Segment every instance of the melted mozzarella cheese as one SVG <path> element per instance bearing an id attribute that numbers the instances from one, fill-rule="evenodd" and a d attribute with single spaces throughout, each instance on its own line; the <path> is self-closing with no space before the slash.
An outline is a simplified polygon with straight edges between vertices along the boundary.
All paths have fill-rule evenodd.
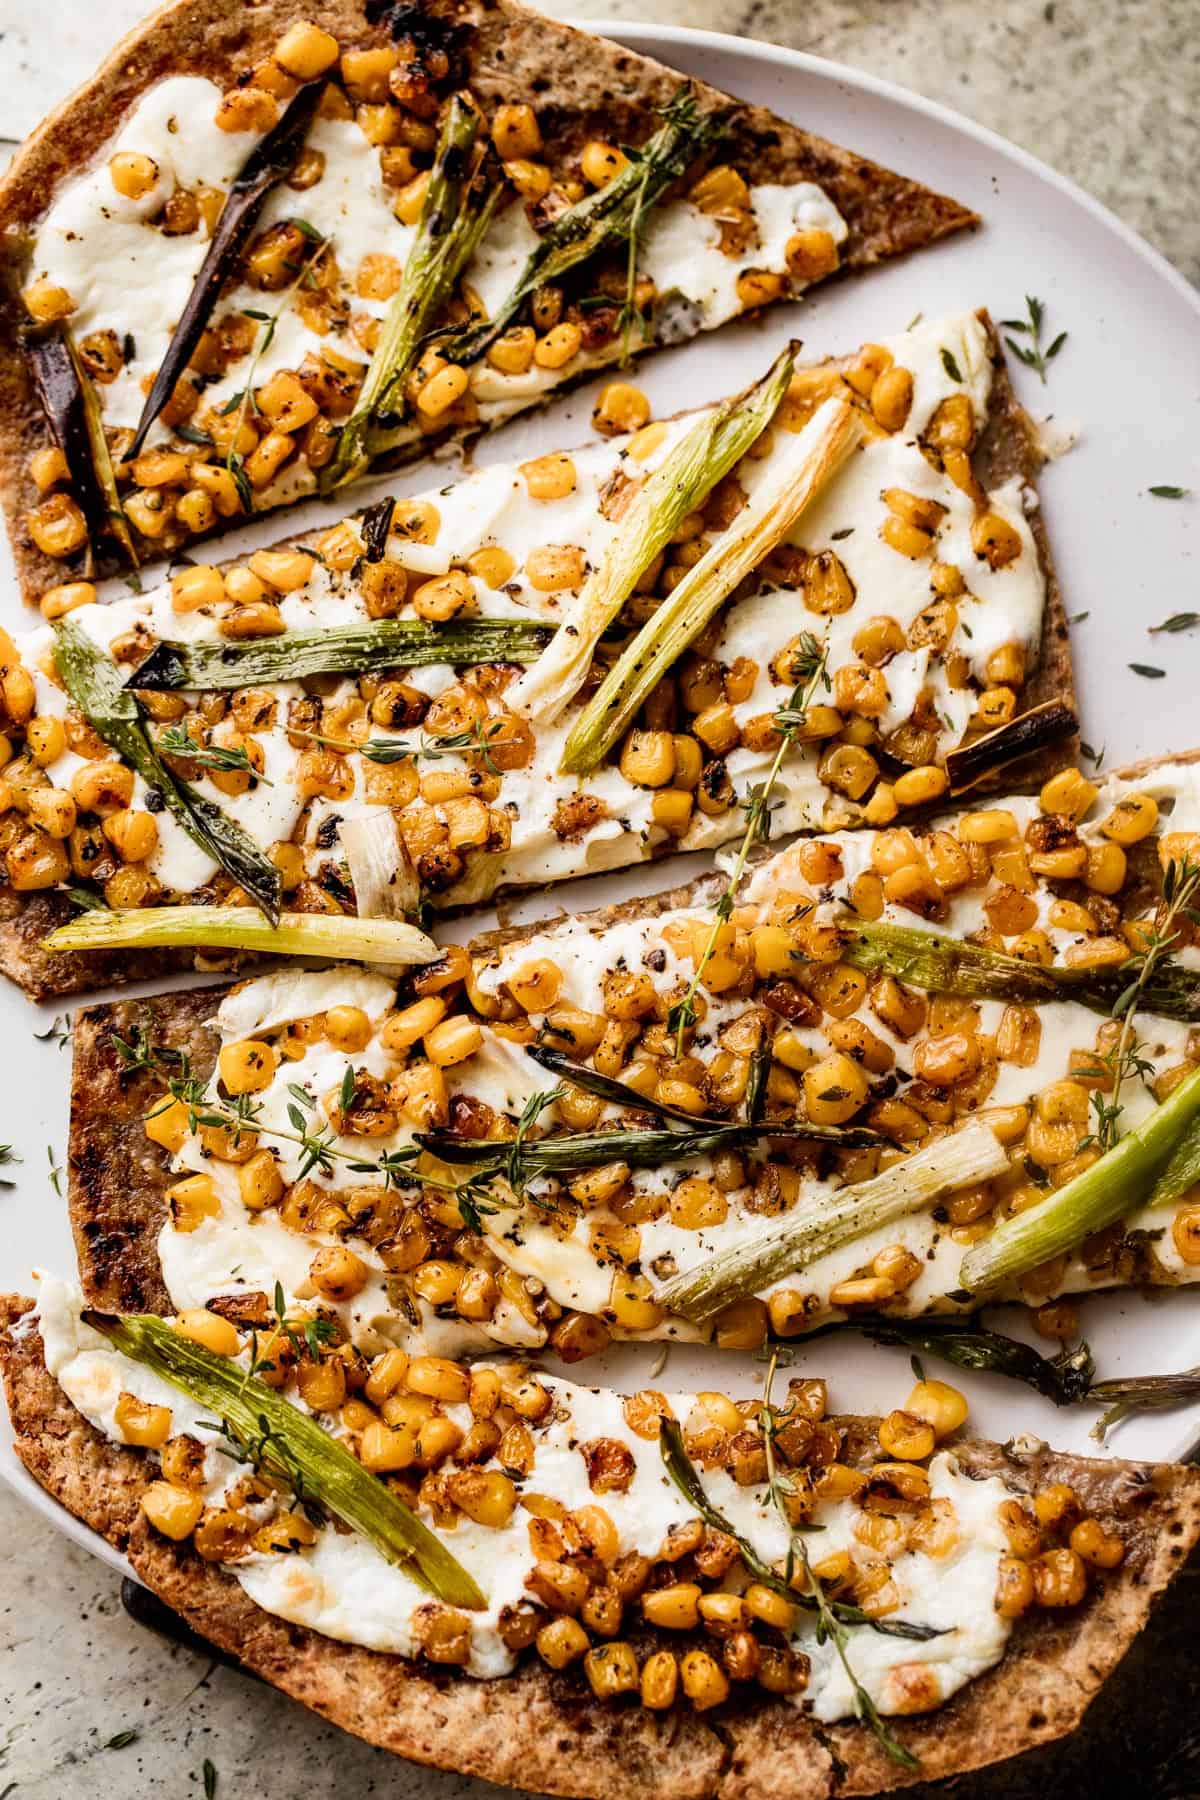
<path id="1" fill-rule="evenodd" d="M 957 1542 L 939 1559 L 906 1550 L 892 1565 L 899 1601 L 890 1618 L 934 1625 L 941 1635 L 920 1642 L 860 1629 L 849 1633 L 848 1654 L 854 1674 L 883 1713 L 906 1710 L 906 1672 L 918 1666 L 935 1682 L 939 1702 L 1001 1659 L 1011 1627 L 993 1607 L 999 1564 L 1008 1547 L 997 1511 L 1009 1494 L 1001 1479 L 970 1480 L 950 1452 L 940 1452 L 930 1464 L 930 1495 L 953 1509 Z M 292 1555 L 254 1553 L 230 1570 L 245 1592 L 264 1610 L 332 1638 L 404 1656 L 413 1654 L 419 1642 L 414 1616 L 430 1596 L 362 1536 L 323 1528 L 315 1545 Z M 656 1557 L 669 1531 L 696 1515 L 667 1474 L 655 1444 L 634 1435 L 626 1421 L 621 1396 L 543 1377 L 555 1403 L 548 1425 L 535 1427 L 535 1489 L 573 1510 L 595 1503 L 581 1446 L 603 1437 L 625 1446 L 635 1460 L 628 1488 L 602 1494 L 602 1503 L 620 1535 L 620 1553 Z M 203 1411 L 178 1390 L 120 1353 L 81 1321 L 79 1291 L 46 1277 L 40 1282 L 39 1317 L 47 1368 L 79 1411 L 110 1440 L 122 1441 L 113 1410 L 122 1391 L 172 1410 L 172 1433 L 188 1432 L 206 1445 L 204 1500 L 215 1505 L 245 1470 L 227 1454 Z M 502 1611 L 528 1598 L 524 1580 L 532 1564 L 526 1513 L 518 1508 L 508 1526 L 494 1530 L 461 1517 L 453 1530 L 439 1533 L 456 1559 L 474 1576 L 486 1598 L 485 1610 L 471 1615 L 470 1675 L 486 1679 L 508 1674 L 517 1662 L 498 1632 Z M 789 1532 L 763 1488 L 743 1487 L 720 1469 L 702 1477 L 710 1499 L 763 1560 L 777 1564 L 788 1554 Z M 833 1644 L 819 1643 L 811 1614 L 802 1614 L 793 1640 L 812 1660 L 811 1682 L 798 1702 L 828 1722 L 854 1714 L 854 1693 Z M 816 1509 L 822 1556 L 862 1547 L 853 1530 L 860 1511 L 842 1500 Z M 693 1397 L 677 1394 L 667 1397 L 676 1417 L 686 1418 Z M 471 1423 L 467 1407 L 446 1409 L 464 1429 Z"/>

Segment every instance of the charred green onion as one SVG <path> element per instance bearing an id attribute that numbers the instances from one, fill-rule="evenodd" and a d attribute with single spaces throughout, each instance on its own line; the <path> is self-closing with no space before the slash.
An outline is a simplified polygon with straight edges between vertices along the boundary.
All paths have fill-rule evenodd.
<path id="1" fill-rule="evenodd" d="M 1060 700 L 1044 700 L 1040 706 L 1035 706 L 972 741 L 946 753 L 946 769 L 952 794 L 963 794 L 997 770 L 1071 736 L 1078 723 L 1074 713 Z"/>
<path id="2" fill-rule="evenodd" d="M 918 928 L 877 921 L 856 920 L 843 928 L 842 958 L 861 970 L 888 974 L 916 987 L 969 999 L 995 999 L 1020 1003 L 1071 1001 L 1109 1016 L 1129 985 L 1134 958 L 1129 967 L 1094 969 L 1039 965 L 971 943 Z M 1200 971 L 1169 960 L 1157 966 L 1139 997 L 1142 1005 L 1163 1017 L 1190 1022 L 1200 1021 Z"/>
<path id="3" fill-rule="evenodd" d="M 741 1243 L 711 1257 L 699 1268 L 673 1277 L 658 1288 L 654 1297 L 660 1305 L 697 1323 L 707 1320 L 735 1301 L 762 1291 L 782 1277 L 803 1268 L 842 1245 L 928 1206 L 943 1193 L 997 1176 L 1008 1168 L 1006 1153 L 988 1126 L 975 1122 L 922 1149 L 865 1181 L 799 1201 L 786 1215 Z"/>
<path id="4" fill-rule="evenodd" d="M 1200 1367 L 1168 1375 L 1111 1379 L 1093 1385 L 1085 1396 L 1092 1402 L 1103 1405 L 1106 1409 L 1089 1434 L 1098 1441 L 1103 1441 L 1108 1431 L 1128 1415 L 1143 1411 L 1164 1411 L 1200 1401 Z"/>
<path id="5" fill-rule="evenodd" d="M 640 577 L 672 538 L 684 517 L 699 508 L 708 494 L 764 432 L 785 393 L 794 368 L 794 346 L 789 346 L 774 362 L 765 377 L 740 399 L 727 401 L 698 420 L 647 479 L 581 591 L 569 625 L 561 626 L 539 662 L 508 691 L 507 704 L 542 722 L 553 722 L 587 677 L 597 643 L 631 595 Z"/>
<path id="6" fill-rule="evenodd" d="M 673 1418 L 663 1417 L 660 1423 L 659 1446 L 664 1466 L 673 1483 L 695 1511 L 710 1527 L 727 1535 L 737 1543 L 744 1564 L 755 1580 L 803 1610 L 819 1611 L 817 1598 L 799 1589 L 759 1557 L 749 1540 L 739 1532 L 711 1500 L 696 1469 L 686 1451 L 680 1426 Z M 841 1602 L 831 1602 L 831 1610 L 841 1624 L 867 1627 L 881 1634 L 918 1641 L 927 1641 L 944 1634 L 937 1628 L 909 1622 L 871 1619 L 860 1608 Z"/>
<path id="7" fill-rule="evenodd" d="M 137 456 L 149 432 L 189 364 L 227 277 L 231 274 L 271 191 L 289 175 L 324 92 L 324 84 L 317 80 L 300 89 L 279 120 L 253 150 L 229 189 L 207 252 L 148 395 L 133 438 L 125 454 L 127 461 Z"/>
<path id="8" fill-rule="evenodd" d="M 1030 1209 L 1006 1219 L 967 1252 L 960 1269 L 960 1286 L 971 1295 L 980 1296 L 1011 1282 L 1054 1257 L 1073 1249 L 1082 1239 L 1113 1224 L 1142 1204 L 1149 1190 L 1200 1113 L 1200 1070 L 1193 1072 L 1140 1125 L 1132 1129 L 1092 1165 Z"/>
<path id="9" fill-rule="evenodd" d="M 365 473 L 373 457 L 392 445 L 391 420 L 401 421 L 406 409 L 405 383 L 419 357 L 422 343 L 449 296 L 461 272 L 484 235 L 501 189 L 499 183 L 480 180 L 480 159 L 473 156 L 480 115 L 457 93 L 450 101 L 436 151 L 415 240 L 404 266 L 402 279 L 382 323 L 379 339 L 353 408 L 340 431 L 336 453 L 319 480 L 322 493 L 329 494 Z"/>
<path id="10" fill-rule="evenodd" d="M 537 1043 L 524 1046 L 525 1054 L 542 1067 L 572 1085 L 610 1104 L 672 1120 L 693 1130 L 706 1124 L 721 1126 L 725 1121 L 699 1119 L 694 1115 L 649 1096 L 644 1096 L 628 1085 L 575 1062 L 559 1051 Z"/>
<path id="11" fill-rule="evenodd" d="M 496 661 L 529 662 L 540 656 L 553 628 L 516 620 L 475 618 L 436 623 L 413 619 L 388 619 L 322 630 L 288 632 L 269 638 L 207 643 L 160 641 L 126 682 L 127 687 L 158 691 L 182 689 L 235 689 L 250 683 L 292 680 L 323 673 L 363 673 L 379 669 L 444 664 L 460 667 Z"/>
<path id="12" fill-rule="evenodd" d="M 1172 1204 L 1185 1192 L 1200 1181 L 1200 1118 L 1189 1125 L 1177 1143 L 1151 1192 L 1147 1205 L 1153 1207 Z"/>
<path id="13" fill-rule="evenodd" d="M 239 824 L 169 769 L 149 737 L 142 711 L 134 695 L 123 685 L 120 670 L 70 616 L 55 626 L 57 666 L 70 696 L 98 735 L 141 775 L 188 834 L 250 896 L 273 926 L 278 921 L 281 885 L 279 872 Z"/>
<path id="14" fill-rule="evenodd" d="M 830 398 L 799 435 L 783 435 L 748 502 L 731 525 L 688 572 L 630 642 L 583 711 L 567 738 L 560 767 L 579 776 L 594 770 L 631 723 L 639 707 L 744 578 L 752 572 L 783 537 L 858 441 L 860 426 L 854 409 L 842 398 Z"/>
<path id="15" fill-rule="evenodd" d="M 1027 1343 L 984 1327 L 976 1315 L 905 1320 L 877 1314 L 856 1314 L 818 1327 L 807 1338 L 849 1332 L 862 1334 L 881 1344 L 903 1347 L 917 1354 L 934 1356 L 967 1371 L 1000 1375 L 1020 1381 L 1058 1406 L 1073 1405 L 1090 1395 L 1094 1365 L 1086 1344 L 1048 1359 Z"/>
<path id="16" fill-rule="evenodd" d="M 504 332 L 536 288 L 561 280 L 568 272 L 601 250 L 628 243 L 664 192 L 719 135 L 722 123 L 716 115 L 701 112 L 685 84 L 664 108 L 662 125 L 609 183 L 558 215 L 545 229 L 511 290 L 488 318 L 450 337 L 440 348 L 449 361 L 462 365 L 476 362 Z"/>
<path id="17" fill-rule="evenodd" d="M 149 1370 L 219 1418 L 235 1443 L 254 1446 L 257 1466 L 287 1485 L 299 1499 L 321 1507 L 373 1543 L 389 1563 L 400 1565 L 421 1588 L 448 1604 L 481 1611 L 488 1603 L 472 1576 L 387 1484 L 372 1474 L 312 1418 L 231 1359 L 219 1356 L 175 1331 L 165 1320 L 153 1315 L 116 1316 L 85 1309 L 81 1319 L 123 1355 Z"/>
<path id="18" fill-rule="evenodd" d="M 84 912 L 43 939 L 45 948 L 61 952 L 135 948 L 182 947 L 243 950 L 256 953 L 361 962 L 386 968 L 435 961 L 442 953 L 434 942 L 409 923 L 393 919 L 283 912 L 273 924 L 249 907 L 172 906 Z"/>
<path id="19" fill-rule="evenodd" d="M 30 340 L 26 348 L 36 390 L 52 436 L 65 458 L 89 531 L 89 569 L 94 561 L 98 538 L 106 532 L 116 538 L 134 567 L 138 561 L 121 502 L 94 386 L 85 373 L 66 329 Z"/>

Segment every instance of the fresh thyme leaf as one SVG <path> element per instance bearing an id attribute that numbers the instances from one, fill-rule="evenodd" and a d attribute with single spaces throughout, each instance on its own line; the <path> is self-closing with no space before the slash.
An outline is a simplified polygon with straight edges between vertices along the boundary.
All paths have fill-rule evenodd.
<path id="1" fill-rule="evenodd" d="M 1008 331 L 1021 333 L 1028 339 L 1028 343 L 1019 343 L 1011 336 L 1006 339 L 1006 344 L 1011 353 L 1026 366 L 1035 370 L 1044 385 L 1046 380 L 1048 363 L 1058 355 L 1067 340 L 1068 332 L 1061 331 L 1046 348 L 1042 348 L 1041 337 L 1045 314 L 1044 303 L 1035 297 L 1026 295 L 1028 317 L 1024 320 L 1016 319 L 1001 320 L 1001 326 Z"/>
<path id="2" fill-rule="evenodd" d="M 1073 625 L 1086 621 L 1090 616 L 1090 609 L 1085 609 L 1069 616 L 1068 622 Z"/>
<path id="3" fill-rule="evenodd" d="M 61 1049 L 70 1041 L 70 1029 L 63 1015 L 56 1015 L 45 1031 L 34 1033 L 35 1041 L 57 1043 Z"/>
<path id="4" fill-rule="evenodd" d="M 103 1747 L 108 1750 L 120 1750 L 137 1741 L 140 1734 L 136 1728 L 128 1728 L 117 1733 L 106 1742 Z"/>
<path id="5" fill-rule="evenodd" d="M 61 1166 L 57 1163 L 53 1146 L 47 1145 L 47 1153 L 49 1168 L 49 1178 L 54 1191 L 58 1197 L 62 1197 L 61 1177 L 63 1172 Z"/>
<path id="6" fill-rule="evenodd" d="M 1150 634 L 1163 633 L 1175 633 L 1184 631 L 1192 628 L 1200 623 L 1200 613 L 1192 611 L 1185 611 L 1170 616 L 1159 624 L 1149 628 Z"/>
<path id="7" fill-rule="evenodd" d="M 1092 763 L 1095 769 L 1099 770 L 1103 762 L 1105 754 L 1104 746 L 1098 751 L 1091 745 L 1084 740 L 1080 740 L 1080 750 L 1085 759 Z"/>
<path id="8" fill-rule="evenodd" d="M 1154 497 L 1173 499 L 1182 499 L 1188 496 L 1190 490 L 1181 486 L 1168 484 L 1151 485 L 1148 491 Z"/>
<path id="9" fill-rule="evenodd" d="M 1165 677 L 1167 671 L 1156 666 L 1144 664 L 1137 662 L 1132 662 L 1127 665 L 1131 671 L 1142 677 L 1150 679 L 1160 679 Z"/>
<path id="10" fill-rule="evenodd" d="M 203 1766 L 204 1800 L 215 1800 L 218 1776 L 216 1768 L 210 1759 L 204 1758 Z"/>
<path id="11" fill-rule="evenodd" d="M 257 770 L 244 746 L 231 747 L 201 744 L 190 736 L 190 726 L 169 726 L 156 740 L 159 751 L 184 758 L 201 766 L 224 772 L 246 772 L 256 781 L 270 787 L 274 783 Z"/>
<path id="12" fill-rule="evenodd" d="M 940 351 L 940 360 L 945 371 L 954 382 L 962 384 L 963 379 L 957 362 L 951 351 L 943 346 Z"/>
<path id="13" fill-rule="evenodd" d="M 98 894 L 89 889 L 72 884 L 62 890 L 72 905 L 83 911 L 108 911 L 107 902 Z"/>
<path id="14" fill-rule="evenodd" d="M 16 1152 L 10 1144 L 0 1144 L 0 1166 L 8 1166 L 24 1161 Z M 13 1188 L 16 1184 L 10 1178 L 0 1178 L 0 1188 Z"/>

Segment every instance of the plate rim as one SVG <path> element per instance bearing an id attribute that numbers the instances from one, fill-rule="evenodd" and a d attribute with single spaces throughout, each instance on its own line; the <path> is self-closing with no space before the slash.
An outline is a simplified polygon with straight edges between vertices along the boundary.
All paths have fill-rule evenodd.
<path id="1" fill-rule="evenodd" d="M 594 35 L 604 35 L 642 53 L 686 64 L 688 49 L 749 64 L 801 72 L 817 81 L 856 91 L 869 99 L 884 101 L 947 130 L 966 137 L 1055 190 L 1066 201 L 1081 209 L 1139 259 L 1149 274 L 1165 282 L 1175 300 L 1184 302 L 1184 309 L 1200 320 L 1200 289 L 1159 250 L 1096 196 L 1025 148 L 952 107 L 898 83 L 837 60 L 760 39 L 745 39 L 723 31 L 645 20 L 580 19 L 572 16 L 564 21 Z M 6 1412 L 0 1420 L 0 1482 L 76 1545 L 91 1552 L 120 1575 L 136 1578 L 127 1558 L 98 1533 L 68 1512 L 39 1486 L 14 1453 L 10 1422 Z M 1184 1461 L 1200 1443 L 1200 1407 L 1190 1434 L 1178 1443 L 1174 1460 Z"/>

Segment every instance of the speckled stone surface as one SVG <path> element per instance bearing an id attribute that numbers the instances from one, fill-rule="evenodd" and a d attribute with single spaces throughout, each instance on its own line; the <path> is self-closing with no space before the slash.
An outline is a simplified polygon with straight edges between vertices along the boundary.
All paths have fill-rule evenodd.
<path id="1" fill-rule="evenodd" d="M 338 1733 L 269 1689 L 151 1636 L 122 1611 L 117 1577 L 0 1489 L 0 1800 L 202 1799 L 206 1759 L 216 1773 L 216 1800 L 362 1800 L 488 1800 L 502 1790 L 410 1767 Z M 1194 0 L 994 0 L 733 0 L 574 0 L 550 0 L 547 11 L 590 18 L 646 17 L 774 40 L 899 81 L 990 126 L 1035 152 L 1109 205 L 1194 280 L 1200 280 L 1200 217 L 1195 204 L 1195 171 L 1200 162 L 1200 5 Z M 1184 1800 L 1200 1795 L 1196 1660 L 1196 1569 L 1184 1576 L 1080 1733 L 1067 1744 L 936 1790 L 957 1800 L 1062 1800 L 1082 1794 Z M 17 136 L 87 73 L 108 46 L 143 14 L 142 0 L 0 0 L 0 135 Z"/>

